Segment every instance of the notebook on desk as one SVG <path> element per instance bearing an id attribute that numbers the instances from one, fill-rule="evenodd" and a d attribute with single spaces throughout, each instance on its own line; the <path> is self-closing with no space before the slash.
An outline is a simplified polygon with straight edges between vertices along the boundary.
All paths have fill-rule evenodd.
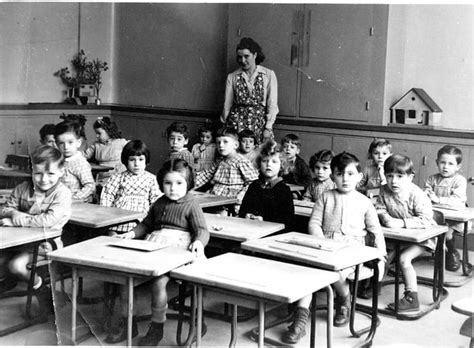
<path id="1" fill-rule="evenodd" d="M 149 252 L 154 251 L 165 248 L 168 246 L 166 245 L 161 243 L 157 243 L 144 240 L 132 239 L 123 239 L 108 245 L 110 246 L 123 248 Z"/>

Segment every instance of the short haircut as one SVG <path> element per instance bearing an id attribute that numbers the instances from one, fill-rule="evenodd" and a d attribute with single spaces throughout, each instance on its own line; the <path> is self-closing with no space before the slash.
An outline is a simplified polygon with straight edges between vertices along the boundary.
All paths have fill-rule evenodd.
<path id="1" fill-rule="evenodd" d="M 300 139 L 297 135 L 293 134 L 286 134 L 281 141 L 281 145 L 283 145 L 287 143 L 291 143 L 295 145 L 299 148 L 301 147 L 301 143 Z"/>
<path id="2" fill-rule="evenodd" d="M 212 134 L 211 135 L 214 139 L 214 130 L 211 124 L 209 123 L 205 123 L 205 124 L 199 127 L 198 131 L 198 135 L 199 137 L 204 133 L 208 132 Z"/>
<path id="3" fill-rule="evenodd" d="M 109 136 L 110 138 L 115 139 L 121 138 L 121 132 L 118 127 L 116 123 L 112 121 L 109 117 L 100 117 L 94 122 L 93 127 L 95 130 L 101 128 L 105 130 Z"/>
<path id="4" fill-rule="evenodd" d="M 187 185 L 187 191 L 191 190 L 194 186 L 193 174 L 192 169 L 186 161 L 182 159 L 172 159 L 174 160 L 169 160 L 164 163 L 162 167 L 157 174 L 157 181 L 162 192 L 163 190 L 163 182 L 166 175 L 171 172 L 178 172 L 182 174 L 186 181 Z"/>
<path id="5" fill-rule="evenodd" d="M 281 148 L 279 144 L 273 140 L 268 140 L 261 145 L 259 154 L 256 159 L 256 162 L 259 168 L 260 168 L 263 159 L 276 155 L 278 155 L 281 161 L 280 169 L 278 175 L 280 176 L 287 172 L 289 164 L 287 157 L 285 153 L 281 151 Z"/>
<path id="6" fill-rule="evenodd" d="M 253 138 L 255 144 L 258 144 L 258 140 L 256 134 L 252 131 L 248 129 L 244 129 L 238 134 L 239 138 L 239 142 L 240 141 L 244 138 Z"/>
<path id="7" fill-rule="evenodd" d="M 309 165 L 311 169 L 315 169 L 314 168 L 317 162 L 331 162 L 334 156 L 334 155 L 333 151 L 329 150 L 321 150 L 310 157 Z"/>
<path id="8" fill-rule="evenodd" d="M 144 155 L 146 159 L 146 163 L 147 165 L 150 161 L 150 152 L 148 148 L 145 143 L 141 140 L 130 140 L 124 147 L 121 154 L 121 161 L 126 167 L 130 156 L 139 156 Z"/>
<path id="9" fill-rule="evenodd" d="M 374 150 L 379 147 L 387 147 L 391 153 L 392 149 L 392 146 L 389 140 L 381 138 L 376 138 L 370 143 L 368 151 L 369 159 L 371 159 L 371 156 Z"/>
<path id="10" fill-rule="evenodd" d="M 166 132 L 168 139 L 173 131 L 181 134 L 183 135 L 185 139 L 188 139 L 189 137 L 188 129 L 186 125 L 184 123 L 178 122 L 174 122 L 167 128 Z"/>
<path id="11" fill-rule="evenodd" d="M 60 119 L 62 119 L 65 121 L 77 122 L 79 124 L 80 128 L 80 137 L 82 137 L 87 140 L 85 130 L 85 124 L 87 120 L 85 116 L 81 114 L 67 114 L 63 113 L 60 115 Z"/>
<path id="12" fill-rule="evenodd" d="M 334 157 L 331 161 L 331 170 L 334 175 L 337 171 L 341 172 L 344 171 L 347 166 L 351 164 L 355 164 L 357 171 L 360 173 L 362 170 L 359 159 L 354 155 L 350 153 L 346 152 L 342 152 Z"/>
<path id="13" fill-rule="evenodd" d="M 54 137 L 55 131 L 55 125 L 53 124 L 46 124 L 42 126 L 39 131 L 40 138 L 41 140 L 45 140 L 46 136 L 49 135 L 53 135 Z"/>
<path id="14" fill-rule="evenodd" d="M 75 135 L 77 139 L 81 138 L 81 134 L 82 128 L 81 124 L 76 121 L 63 121 L 55 126 L 55 133 L 54 131 L 55 138 L 65 133 L 71 133 Z"/>
<path id="15" fill-rule="evenodd" d="M 216 138 L 221 137 L 231 137 L 235 139 L 237 141 L 239 141 L 238 133 L 236 129 L 232 127 L 226 127 L 224 126 L 218 130 L 216 134 Z"/>
<path id="16" fill-rule="evenodd" d="M 393 173 L 407 175 L 415 174 L 413 166 L 413 163 L 410 158 L 404 155 L 398 154 L 394 154 L 387 158 L 384 164 L 384 171 L 386 176 L 389 173 Z"/>
<path id="17" fill-rule="evenodd" d="M 44 165 L 48 170 L 52 163 L 57 163 L 58 168 L 62 168 L 64 165 L 64 157 L 61 151 L 54 147 L 48 145 L 44 145 L 39 147 L 32 153 L 30 158 L 32 165 Z"/>
<path id="18" fill-rule="evenodd" d="M 451 155 L 455 156 L 456 161 L 458 165 L 462 163 L 462 151 L 458 148 L 456 146 L 450 145 L 445 145 L 438 151 L 437 156 L 438 161 L 442 155 L 445 154 Z"/>

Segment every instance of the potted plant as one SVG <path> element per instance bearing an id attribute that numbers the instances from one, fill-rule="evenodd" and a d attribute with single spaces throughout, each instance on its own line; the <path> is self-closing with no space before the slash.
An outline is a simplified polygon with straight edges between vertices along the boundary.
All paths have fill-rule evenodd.
<path id="1" fill-rule="evenodd" d="M 87 98 L 96 96 L 96 104 L 100 104 L 99 92 L 102 85 L 102 80 L 101 75 L 103 71 L 107 71 L 108 67 L 107 63 L 102 61 L 98 58 L 91 61 L 87 59 L 85 52 L 81 49 L 73 58 L 71 62 L 73 73 L 70 72 L 68 67 L 61 68 L 53 74 L 60 78 L 63 83 L 68 87 L 67 94 L 67 101 L 78 101 L 74 98 L 80 98 L 83 103 L 87 103 Z"/>

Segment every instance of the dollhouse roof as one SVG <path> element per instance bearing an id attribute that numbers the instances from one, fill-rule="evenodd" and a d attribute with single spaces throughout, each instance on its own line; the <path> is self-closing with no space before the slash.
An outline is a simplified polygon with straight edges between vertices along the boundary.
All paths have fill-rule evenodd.
<path id="1" fill-rule="evenodd" d="M 423 101 L 432 112 L 442 112 L 442 110 L 436 103 L 423 89 L 419 88 L 412 88 L 404 95 L 392 105 L 392 109 L 396 107 L 410 92 L 417 94 L 419 98 Z"/>

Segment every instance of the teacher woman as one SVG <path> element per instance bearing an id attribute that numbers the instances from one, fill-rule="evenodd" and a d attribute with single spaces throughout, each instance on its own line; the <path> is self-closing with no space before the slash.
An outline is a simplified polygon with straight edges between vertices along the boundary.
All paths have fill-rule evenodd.
<path id="1" fill-rule="evenodd" d="M 264 139 L 269 138 L 273 138 L 273 125 L 279 110 L 277 104 L 278 98 L 276 74 L 273 71 L 260 65 L 260 63 L 264 61 L 265 57 L 260 46 L 252 38 L 242 38 L 236 49 L 236 59 L 240 68 L 228 75 L 226 84 L 224 108 L 221 117 L 221 121 L 227 126 L 233 127 L 240 132 L 245 129 L 253 131 L 260 142 Z"/>

